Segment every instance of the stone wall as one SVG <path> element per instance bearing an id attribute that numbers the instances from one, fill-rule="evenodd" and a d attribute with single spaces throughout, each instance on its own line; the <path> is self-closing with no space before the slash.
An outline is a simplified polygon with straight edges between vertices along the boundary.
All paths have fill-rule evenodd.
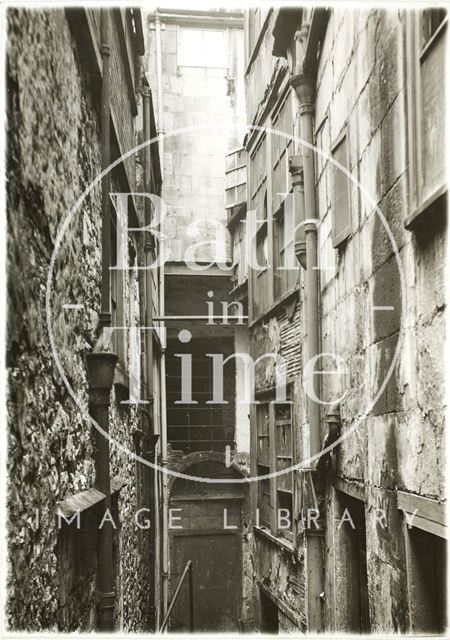
<path id="1" fill-rule="evenodd" d="M 243 29 L 225 29 L 227 68 L 184 66 L 178 57 L 179 25 L 167 23 L 162 31 L 162 47 L 163 99 L 164 121 L 158 125 L 164 129 L 166 135 L 164 145 L 164 183 L 162 197 L 167 207 L 167 216 L 164 223 L 164 231 L 170 239 L 168 261 L 223 262 L 230 259 L 230 240 L 226 224 L 226 213 L 224 205 L 225 154 L 241 144 L 245 123 L 243 116 Z M 154 31 L 149 31 L 147 68 L 157 101 L 156 50 Z"/>
<path id="2" fill-rule="evenodd" d="M 79 401 L 79 407 L 71 399 L 53 358 L 47 331 L 45 300 L 48 270 L 59 227 L 83 191 L 100 172 L 99 93 L 92 88 L 90 72 L 72 36 L 64 10 L 9 10 L 7 61 L 8 101 L 8 246 L 8 333 L 7 337 L 9 450 L 8 463 L 9 566 L 7 615 L 8 625 L 15 630 L 92 630 L 95 619 L 95 542 L 90 565 L 76 571 L 81 556 L 71 556 L 74 547 L 69 538 L 78 532 L 58 533 L 55 512 L 60 500 L 94 486 L 93 440 L 87 419 L 88 391 L 84 357 L 92 348 L 97 337 L 100 302 L 100 249 L 101 191 L 96 186 L 67 227 L 56 261 L 51 296 L 52 328 L 62 367 Z M 138 536 L 134 523 L 136 468 L 129 456 L 116 454 L 111 469 L 124 478 L 126 485 L 118 501 L 122 531 L 119 541 L 120 606 L 116 609 L 124 629 L 145 630 L 149 594 L 142 579 L 144 572 Z M 138 420 L 134 410 L 123 416 L 113 408 L 112 433 L 132 449 L 132 435 Z M 83 310 L 63 309 L 63 304 L 83 304 Z M 36 509 L 40 516 L 39 527 L 35 523 Z"/>
<path id="3" fill-rule="evenodd" d="M 373 632 L 403 631 L 407 630 L 406 565 L 401 512 L 397 507 L 397 489 L 443 501 L 444 446 L 443 439 L 444 407 L 443 373 L 445 234 L 442 227 L 415 234 L 403 227 L 409 213 L 407 159 L 406 77 L 403 73 L 405 12 L 333 10 L 330 15 L 318 69 L 316 113 L 317 146 L 329 155 L 342 129 L 347 126 L 349 170 L 362 187 L 350 186 L 351 233 L 346 243 L 332 249 L 333 194 L 329 162 L 317 156 L 317 180 L 320 256 L 325 269 L 321 270 L 322 350 L 343 356 L 348 371 L 344 386 L 337 376 L 324 378 L 323 393 L 328 401 L 349 389 L 341 403 L 342 433 L 367 411 L 389 371 L 397 346 L 401 349 L 391 377 L 361 427 L 346 437 L 333 454 L 335 474 L 346 480 L 362 484 L 365 503 L 370 621 Z M 339 587 L 339 574 L 346 571 L 339 557 L 340 535 L 333 517 L 340 518 L 338 496 L 330 486 L 328 494 L 328 523 L 326 604 L 331 628 L 345 629 L 345 622 L 338 617 L 345 597 Z M 406 280 L 403 292 L 394 247 L 370 197 L 379 206 L 395 241 Z M 387 513 L 387 528 L 370 524 L 378 508 Z M 376 310 L 383 306 L 394 307 L 390 310 Z"/>
<path id="4" fill-rule="evenodd" d="M 356 630 L 349 585 L 351 573 L 347 532 L 339 529 L 345 494 L 356 497 L 364 507 L 370 629 L 378 633 L 409 630 L 404 516 L 398 505 L 398 490 L 434 500 L 436 505 L 445 501 L 444 484 L 444 309 L 444 275 L 446 235 L 442 216 L 410 231 L 404 225 L 411 212 L 410 191 L 414 178 L 408 172 L 407 75 L 405 61 L 406 11 L 331 9 L 321 42 L 317 73 L 314 128 L 316 145 L 324 154 L 315 153 L 319 252 L 321 352 L 332 353 L 344 359 L 346 372 L 342 375 L 321 377 L 321 400 L 330 403 L 321 410 L 321 437 L 325 437 L 327 408 L 342 396 L 340 403 L 342 441 L 321 464 L 321 474 L 326 479 L 324 557 L 324 611 L 327 628 L 340 631 Z M 308 430 L 304 417 L 303 366 L 301 354 L 293 344 L 307 340 L 300 313 L 290 334 L 282 335 L 287 319 L 273 310 L 251 328 L 253 356 L 273 351 L 293 357 L 291 371 L 298 384 L 294 387 L 298 429 L 296 463 L 308 449 Z M 246 77 L 248 120 L 264 126 L 269 107 L 276 102 L 276 81 L 282 77 L 285 60 L 275 62 L 271 57 L 275 11 L 268 20 Z M 347 237 L 335 242 L 332 219 L 339 214 L 339 195 L 334 190 L 330 155 L 345 135 L 349 170 L 354 182 L 348 181 L 350 221 Z M 279 577 L 289 575 L 289 567 L 277 541 L 269 538 L 255 545 L 255 576 L 263 577 L 267 593 L 279 598 L 279 622 L 286 591 L 276 595 Z M 274 365 L 264 361 L 256 371 L 259 388 L 274 386 Z M 294 135 L 301 136 L 299 108 L 293 126 Z M 384 527 L 375 517 L 384 512 L 388 524 Z M 306 603 L 293 608 L 298 613 L 305 614 Z M 304 11 L 303 23 L 311 22 L 310 11 Z M 304 541 L 300 535 L 297 541 L 300 557 Z M 306 600 L 318 598 L 318 593 L 307 593 Z M 256 284 L 253 297 L 262 295 Z M 362 419 L 358 429 L 352 428 L 357 419 Z M 389 372 L 398 349 L 398 360 Z M 256 605 L 255 618 L 260 618 Z"/>
<path id="5" fill-rule="evenodd" d="M 9 163 L 8 168 L 8 283 L 9 311 L 7 349 L 9 373 L 9 540 L 10 558 L 8 618 L 12 629 L 55 629 L 58 604 L 58 570 L 55 552 L 56 536 L 54 517 L 57 502 L 67 495 L 88 488 L 94 481 L 90 431 L 79 410 L 68 396 L 52 357 L 46 327 L 45 296 L 48 267 L 59 224 L 83 190 L 100 170 L 99 128 L 91 95 L 85 88 L 64 11 L 13 11 L 8 14 Z M 83 355 L 94 339 L 99 302 L 99 251 L 100 194 L 97 190 L 86 206 L 84 221 L 78 217 L 70 227 L 57 267 L 58 273 L 53 290 L 55 330 L 64 365 L 70 367 L 70 378 L 75 389 L 83 389 L 84 406 L 87 410 L 87 384 Z M 74 313 L 63 311 L 61 305 L 82 296 L 86 310 L 81 331 Z M 92 246 L 85 247 L 81 241 L 83 222 L 87 227 Z M 35 508 L 41 511 L 41 526 L 35 531 L 32 520 Z"/>

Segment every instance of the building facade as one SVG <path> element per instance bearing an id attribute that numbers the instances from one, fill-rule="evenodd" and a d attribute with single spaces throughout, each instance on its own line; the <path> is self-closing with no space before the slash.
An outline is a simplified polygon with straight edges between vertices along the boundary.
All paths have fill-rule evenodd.
<path id="1" fill-rule="evenodd" d="M 274 7 L 260 5 L 245 11 L 111 8 L 9 9 L 7 15 L 7 218 L 8 320 L 6 349 L 8 384 L 8 628 L 13 631 L 237 632 L 274 633 L 443 633 L 446 627 L 445 414 L 444 370 L 446 229 L 445 86 L 447 15 L 442 9 L 392 10 L 381 9 Z"/>
<path id="2" fill-rule="evenodd" d="M 142 227 L 149 212 L 135 192 L 160 193 L 159 153 L 148 145 L 139 155 L 118 160 L 144 139 L 156 135 L 151 96 L 140 61 L 145 49 L 140 11 L 128 9 L 100 10 L 71 8 L 54 10 L 8 10 L 7 88 L 8 92 L 8 337 L 7 341 L 9 453 L 8 463 L 9 557 L 7 619 L 10 630 L 108 630 L 114 627 L 142 632 L 154 628 L 154 542 L 150 528 L 137 528 L 134 516 L 142 508 L 141 519 L 155 510 L 154 475 L 148 465 L 130 458 L 129 452 L 151 461 L 154 454 L 154 414 L 146 406 L 130 405 L 131 374 L 141 380 L 142 398 L 151 399 L 147 361 L 131 366 L 132 343 L 157 300 L 157 284 L 137 268 L 152 261 L 157 247 L 149 235 L 127 230 Z M 135 193 L 127 208 L 119 197 L 109 200 L 109 193 Z M 128 265 L 120 266 L 117 247 L 127 249 Z M 97 179 L 104 168 L 109 171 L 100 183 Z M 102 366 L 115 375 L 102 377 Z M 72 209 L 84 191 L 82 205 Z M 102 436 L 97 427 L 109 432 L 110 438 Z M 157 417 L 159 396 L 152 406 Z M 53 255 L 53 277 L 48 276 Z M 117 441 L 124 449 L 110 445 Z"/>
<path id="3" fill-rule="evenodd" d="M 249 433 L 248 411 L 240 403 L 236 383 L 242 375 L 242 364 L 234 361 L 235 352 L 247 348 L 244 310 L 234 309 L 231 296 L 231 250 L 224 199 L 225 155 L 240 144 L 245 131 L 243 69 L 243 34 L 242 13 L 226 10 L 200 11 L 180 10 L 158 10 L 147 17 L 148 56 L 146 67 L 158 107 L 158 132 L 164 135 L 162 200 L 165 214 L 160 228 L 166 238 L 164 276 L 164 318 L 166 335 L 164 404 L 166 409 L 166 440 L 161 442 L 161 461 L 170 473 L 163 477 L 162 554 L 161 594 L 163 611 L 167 609 L 188 561 L 193 562 L 194 614 L 196 631 L 238 631 L 246 628 L 252 617 L 252 598 L 250 562 L 250 543 L 246 535 L 249 519 L 248 487 L 244 481 L 248 473 Z M 169 627 L 174 631 L 189 631 L 189 594 L 184 588 L 172 614 Z M 231 359 L 224 368 L 221 404 L 215 401 L 215 379 L 212 356 L 221 360 Z M 230 526 L 224 530 L 224 516 Z"/>
<path id="4" fill-rule="evenodd" d="M 253 493 L 253 504 L 259 508 L 259 522 L 255 526 L 255 625 L 266 631 L 442 632 L 445 627 L 446 543 L 444 476 L 444 341 L 446 216 L 444 86 L 447 17 L 445 11 L 256 9 L 246 13 L 246 98 L 250 128 L 245 142 L 248 155 L 247 229 L 251 229 L 253 263 L 249 271 L 249 336 L 253 358 L 270 353 L 283 358 L 257 366 L 256 385 L 260 403 L 251 410 L 251 473 L 264 476 Z M 277 370 L 284 367 L 288 393 L 276 403 Z M 279 475 L 280 470 L 294 466 L 294 471 Z"/>

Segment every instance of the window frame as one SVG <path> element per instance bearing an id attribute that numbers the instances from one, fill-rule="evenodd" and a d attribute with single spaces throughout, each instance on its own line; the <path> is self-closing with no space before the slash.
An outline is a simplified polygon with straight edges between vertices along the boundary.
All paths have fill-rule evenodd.
<path id="1" fill-rule="evenodd" d="M 118 212 L 111 201 L 110 212 L 110 282 L 111 328 L 118 327 L 132 327 L 133 293 L 131 284 L 134 278 L 133 269 L 129 266 L 128 270 L 117 269 L 117 255 Z M 122 330 L 112 331 L 110 342 L 111 349 L 118 357 L 117 367 L 120 369 L 121 377 L 128 381 L 129 331 Z M 128 257 L 129 245 L 129 235 L 126 233 L 126 238 L 122 241 Z"/>
<path id="2" fill-rule="evenodd" d="M 229 66 L 229 45 L 228 30 L 223 28 L 216 28 L 200 26 L 193 26 L 177 25 L 177 37 L 176 60 L 177 67 L 189 68 L 218 69 L 228 70 Z M 194 32 L 195 30 L 202 33 L 202 48 L 201 63 L 197 64 L 187 63 L 181 61 L 182 49 L 181 41 L 182 37 L 182 33 L 188 31 Z M 223 34 L 224 44 L 224 65 L 206 64 L 209 58 L 207 54 L 206 47 L 204 41 L 204 32 L 213 33 L 219 33 Z"/>
<path id="3" fill-rule="evenodd" d="M 351 191 L 350 179 L 344 174 L 340 168 L 336 167 L 333 162 L 329 162 L 329 166 L 331 171 L 331 199 L 332 235 L 332 245 L 334 249 L 338 248 L 352 235 L 352 214 Z M 338 171 L 346 178 L 348 211 L 347 225 L 338 231 L 336 225 L 335 192 L 335 172 Z M 349 147 L 348 122 L 346 122 L 342 128 L 339 134 L 331 146 L 330 155 L 333 160 L 337 160 L 334 156 L 337 149 L 343 144 L 345 145 L 346 161 L 346 168 L 350 173 L 349 160 Z"/>
<path id="4" fill-rule="evenodd" d="M 279 209 L 273 215 L 273 279 L 274 301 L 278 302 L 295 292 L 299 284 L 299 280 L 300 272 L 295 255 L 295 240 L 294 235 L 286 244 L 285 241 L 286 210 L 287 196 L 294 197 L 292 188 L 283 201 Z M 284 266 L 289 260 L 288 251 L 292 251 L 292 257 L 293 264 L 292 268 Z M 292 207 L 289 211 L 289 215 L 292 215 L 292 228 L 295 229 L 295 212 Z"/>
<path id="5" fill-rule="evenodd" d="M 409 213 L 405 221 L 405 225 L 408 229 L 418 217 L 430 210 L 437 200 L 447 193 L 445 174 L 445 166 L 442 183 L 437 185 L 430 194 L 426 195 L 424 182 L 422 137 L 423 115 L 421 96 L 421 62 L 446 34 L 448 22 L 448 14 L 430 37 L 428 41 L 422 45 L 421 40 L 421 29 L 424 10 L 417 10 L 407 12 L 405 31 L 406 55 L 405 75 L 406 81 L 407 144 Z"/>
<path id="6" fill-rule="evenodd" d="M 266 135 L 266 131 L 261 131 L 255 138 L 248 151 L 247 182 L 248 204 L 247 208 L 248 214 L 258 208 L 258 193 L 264 188 L 267 200 L 264 224 L 250 225 L 253 257 L 255 258 L 257 236 L 263 234 L 260 228 L 267 224 L 268 251 L 268 261 L 267 268 L 260 269 L 255 274 L 255 269 L 249 267 L 249 278 L 255 291 L 261 292 L 261 296 L 252 295 L 252 303 L 249 307 L 250 324 L 257 322 L 268 313 L 276 305 L 295 292 L 299 285 L 300 270 L 296 265 L 286 271 L 294 271 L 294 275 L 283 278 L 276 271 L 276 264 L 280 267 L 280 258 L 275 253 L 278 236 L 279 216 L 285 216 L 286 199 L 293 193 L 289 170 L 289 158 L 294 150 L 293 141 L 288 138 L 278 137 L 282 141 L 280 145 L 273 145 L 272 136 Z M 292 88 L 286 83 L 280 91 L 280 95 L 270 112 L 261 124 L 262 127 L 268 126 L 269 130 L 276 129 L 283 133 L 292 127 L 292 136 L 294 132 L 295 118 L 295 105 Z M 285 187 L 286 191 L 277 208 L 274 199 L 274 173 L 282 164 L 285 169 L 286 182 Z M 264 144 L 264 158 L 259 162 L 256 157 Z M 274 294 L 278 286 L 279 292 Z"/>
<path id="7" fill-rule="evenodd" d="M 249 155 L 249 162 L 247 174 L 248 180 L 248 200 L 247 217 L 250 247 L 252 258 L 257 258 L 258 254 L 257 242 L 260 236 L 266 235 L 267 241 L 267 257 L 266 266 L 256 269 L 249 265 L 248 276 L 254 291 L 259 291 L 261 295 L 251 296 L 252 303 L 249 307 L 250 321 L 253 322 L 265 315 L 273 303 L 273 279 L 271 275 L 273 267 L 273 254 L 271 200 L 270 151 L 270 140 L 263 130 L 256 139 Z M 255 211 L 256 215 L 252 217 Z"/>
<path id="8" fill-rule="evenodd" d="M 267 473 L 273 474 L 279 471 L 279 461 L 282 456 L 278 455 L 277 444 L 277 427 L 275 415 L 277 405 L 290 405 L 290 425 L 291 467 L 294 462 L 294 440 L 295 434 L 293 405 L 289 388 L 288 388 L 285 402 L 276 402 L 272 392 L 258 392 L 259 404 L 254 405 L 254 422 L 256 430 L 256 466 L 257 474 L 261 476 L 260 469 L 265 469 Z M 293 544 L 294 538 L 294 527 L 295 484 L 293 471 L 289 471 L 290 477 L 290 491 L 284 486 L 279 486 L 278 477 L 272 475 L 269 479 L 269 517 L 264 516 L 264 522 L 261 516 L 267 505 L 262 505 L 261 496 L 262 486 L 258 488 L 256 505 L 259 510 L 259 528 L 267 531 L 273 536 Z M 278 529 L 279 492 L 290 494 L 291 498 L 291 529 Z M 267 433 L 260 433 L 260 420 L 258 415 L 263 407 L 267 407 Z M 268 439 L 268 449 L 265 454 L 268 459 L 260 457 L 260 438 Z"/>

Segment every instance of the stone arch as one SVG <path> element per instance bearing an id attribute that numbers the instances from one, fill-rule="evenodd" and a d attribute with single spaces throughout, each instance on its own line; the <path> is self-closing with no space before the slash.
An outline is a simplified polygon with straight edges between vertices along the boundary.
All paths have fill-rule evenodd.
<path id="1" fill-rule="evenodd" d="M 221 463 L 224 467 L 226 464 L 225 453 L 214 451 L 199 451 L 185 455 L 179 460 L 174 460 L 169 463 L 168 468 L 172 471 L 189 475 L 188 470 L 194 466 L 213 462 Z M 241 466 L 234 460 L 232 460 L 229 468 L 242 478 L 248 477 L 248 473 L 246 469 Z M 168 482 L 168 495 L 170 496 L 176 482 L 179 478 L 173 475 L 169 475 Z M 248 483 L 242 483 L 241 487 L 248 487 Z"/>

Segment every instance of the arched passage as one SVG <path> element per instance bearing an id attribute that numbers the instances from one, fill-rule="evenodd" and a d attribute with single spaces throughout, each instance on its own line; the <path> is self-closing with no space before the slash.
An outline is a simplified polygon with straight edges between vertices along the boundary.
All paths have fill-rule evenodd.
<path id="1" fill-rule="evenodd" d="M 228 632 L 239 631 L 243 625 L 242 621 L 250 617 L 251 605 L 251 593 L 246 593 L 245 567 L 249 564 L 249 555 L 247 530 L 249 519 L 248 484 L 226 483 L 229 479 L 242 477 L 242 472 L 235 466 L 226 467 L 223 454 L 215 452 L 197 452 L 184 457 L 175 468 L 187 475 L 207 478 L 224 479 L 223 483 L 210 483 L 177 478 L 172 478 L 169 484 L 170 498 L 170 527 L 169 531 L 170 559 L 170 591 L 172 596 L 188 559 L 193 562 L 194 606 L 195 632 Z M 182 591 L 171 617 L 171 630 L 175 632 L 188 631 L 189 625 L 188 584 Z"/>

